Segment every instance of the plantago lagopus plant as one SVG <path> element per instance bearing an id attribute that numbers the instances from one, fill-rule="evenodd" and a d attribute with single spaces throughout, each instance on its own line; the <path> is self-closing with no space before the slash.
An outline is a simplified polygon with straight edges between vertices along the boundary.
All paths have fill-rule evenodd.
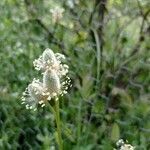
<path id="1" fill-rule="evenodd" d="M 30 109 L 36 111 L 39 104 L 42 108 L 43 107 L 49 102 L 47 101 L 53 101 L 56 103 L 52 106 L 49 104 L 55 116 L 56 124 L 57 126 L 58 142 L 60 150 L 64 149 L 63 148 L 63 145 L 61 135 L 61 127 L 59 111 L 59 96 L 62 96 L 67 93 L 68 88 L 71 84 L 70 85 L 71 80 L 70 79 L 67 75 L 69 67 L 65 64 L 62 62 L 65 60 L 65 56 L 59 53 L 55 53 L 50 49 L 46 49 L 40 57 L 33 62 L 35 69 L 42 72 L 43 78 L 42 82 L 38 79 L 33 79 L 33 80 L 28 86 L 23 94 L 22 99 L 22 104 L 25 104 L 26 108 L 26 109 Z"/>

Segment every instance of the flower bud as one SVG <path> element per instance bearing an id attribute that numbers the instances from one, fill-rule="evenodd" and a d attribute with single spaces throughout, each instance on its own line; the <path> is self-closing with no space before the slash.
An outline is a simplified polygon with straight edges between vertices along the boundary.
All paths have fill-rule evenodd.
<path id="1" fill-rule="evenodd" d="M 45 62 L 56 63 L 57 61 L 55 55 L 51 49 L 47 48 L 43 53 L 43 59 Z"/>

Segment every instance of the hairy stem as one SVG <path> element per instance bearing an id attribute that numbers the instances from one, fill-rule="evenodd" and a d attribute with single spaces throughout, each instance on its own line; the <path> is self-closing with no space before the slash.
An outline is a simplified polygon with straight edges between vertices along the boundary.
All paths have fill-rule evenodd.
<path id="1" fill-rule="evenodd" d="M 58 139 L 59 149 L 62 150 L 63 150 L 63 143 L 61 133 L 61 124 L 60 119 L 59 106 L 59 100 L 55 101 L 55 116 L 57 128 Z"/>
<path id="2" fill-rule="evenodd" d="M 61 135 L 61 124 L 60 120 L 59 107 L 59 101 L 58 100 L 56 101 L 55 102 L 54 108 L 53 106 L 50 105 L 52 104 L 49 104 L 50 109 L 53 113 L 56 121 L 57 131 L 57 138 L 59 138 L 55 140 L 57 141 L 59 146 L 59 150 L 63 150 L 63 143 Z"/>

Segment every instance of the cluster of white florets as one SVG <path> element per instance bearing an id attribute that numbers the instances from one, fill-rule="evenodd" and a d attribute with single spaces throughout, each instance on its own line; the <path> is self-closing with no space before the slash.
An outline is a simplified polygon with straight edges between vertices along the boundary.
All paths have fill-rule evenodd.
<path id="1" fill-rule="evenodd" d="M 118 140 L 116 144 L 118 148 L 118 150 L 134 150 L 135 148 L 135 147 L 127 143 L 125 143 L 123 139 L 119 139 L 121 140 Z"/>
<path id="2" fill-rule="evenodd" d="M 71 80 L 70 79 L 67 75 L 69 67 L 65 64 L 63 63 L 65 59 L 65 56 L 59 53 L 56 53 L 56 54 L 50 49 L 46 49 L 40 57 L 33 62 L 35 69 L 42 72 L 43 78 L 42 82 L 38 79 L 33 79 L 33 80 L 28 86 L 23 94 L 22 99 L 22 104 L 25 104 L 27 109 L 32 109 L 36 110 L 38 104 L 42 106 L 40 107 L 44 107 L 47 101 L 49 101 L 52 99 L 58 100 L 59 96 L 62 96 L 67 93 L 67 91 L 70 85 Z"/>

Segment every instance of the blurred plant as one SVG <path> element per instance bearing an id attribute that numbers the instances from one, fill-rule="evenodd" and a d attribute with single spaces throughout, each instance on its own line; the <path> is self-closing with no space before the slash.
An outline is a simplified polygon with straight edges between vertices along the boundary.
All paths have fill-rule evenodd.
<path id="1" fill-rule="evenodd" d="M 54 24 L 57 23 L 62 19 L 63 15 L 64 9 L 58 6 L 54 7 L 56 8 L 50 9 L 50 11 L 52 14 L 52 21 Z"/>
<path id="2" fill-rule="evenodd" d="M 60 147 L 60 149 L 63 149 L 62 143 L 61 132 L 60 124 L 59 107 L 59 100 L 58 102 L 59 96 L 62 96 L 67 93 L 67 90 L 69 86 L 71 81 L 69 77 L 67 75 L 69 67 L 65 64 L 63 64 L 63 60 L 65 59 L 65 56 L 59 53 L 54 54 L 52 50 L 50 49 L 46 49 L 43 53 L 38 59 L 33 62 L 34 65 L 36 70 L 41 70 L 43 75 L 43 82 L 39 81 L 39 79 L 33 79 L 32 83 L 30 83 L 23 94 L 22 100 L 22 104 L 24 104 L 26 105 L 26 109 L 32 109 L 37 110 L 37 105 L 40 104 L 42 108 L 43 107 L 44 107 L 48 101 L 55 101 L 54 109 L 53 106 L 50 106 L 50 107 L 53 112 L 55 116 L 57 126 L 58 138 L 58 143 Z"/>
<path id="3" fill-rule="evenodd" d="M 66 3 L 69 8 L 73 9 L 75 6 L 76 5 L 80 4 L 79 3 L 79 0 L 67 0 L 67 2 Z"/>

